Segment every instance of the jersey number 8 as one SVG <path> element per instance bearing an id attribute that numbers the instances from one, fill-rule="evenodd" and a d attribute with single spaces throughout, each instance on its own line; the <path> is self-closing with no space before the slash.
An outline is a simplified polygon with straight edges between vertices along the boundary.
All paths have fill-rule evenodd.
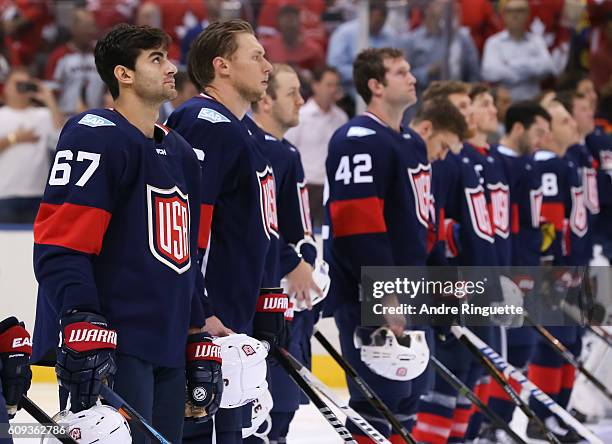
<path id="1" fill-rule="evenodd" d="M 61 150 L 57 152 L 53 166 L 51 170 L 49 181 L 49 185 L 53 186 L 58 185 L 65 185 L 69 183 L 71 172 L 71 165 L 67 162 L 61 162 L 64 160 L 69 161 L 73 161 L 73 153 L 69 150 Z M 83 187 L 91 177 L 98 167 L 100 162 L 101 154 L 82 151 L 78 151 L 76 161 L 81 162 L 86 160 L 91 162 L 83 174 L 76 183 L 77 186 Z"/>

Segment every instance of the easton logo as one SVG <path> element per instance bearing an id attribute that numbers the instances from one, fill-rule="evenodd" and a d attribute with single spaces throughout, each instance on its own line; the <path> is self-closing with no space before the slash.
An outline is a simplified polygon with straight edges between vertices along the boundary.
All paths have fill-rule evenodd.
<path id="1" fill-rule="evenodd" d="M 427 165 L 419 164 L 417 168 L 413 169 L 409 168 L 408 173 L 415 200 L 416 214 L 419 221 L 423 226 L 428 227 L 431 197 L 431 166 Z"/>
<path id="2" fill-rule="evenodd" d="M 148 226 L 148 232 L 150 250 L 154 257 L 181 275 L 189 269 L 191 264 L 190 255 L 190 210 L 188 196 L 182 193 L 176 186 L 170 189 L 160 189 L 147 184 Z"/>
<path id="3" fill-rule="evenodd" d="M 487 186 L 491 200 L 491 208 L 492 222 L 495 230 L 495 234 L 503 238 L 508 238 L 510 231 L 510 205 L 509 188 L 507 185 L 500 183 Z"/>
<path id="4" fill-rule="evenodd" d="M 30 347 L 32 346 L 32 342 L 30 338 L 28 337 L 25 337 L 21 338 L 14 338 L 12 344 L 12 348 L 17 349 L 15 348 L 26 347 Z"/>
<path id="5" fill-rule="evenodd" d="M 479 185 L 477 188 L 466 188 L 465 190 L 471 221 L 476 235 L 482 239 L 492 243 L 494 239 L 489 213 L 488 213 L 486 200 L 483 188 Z"/>
<path id="6" fill-rule="evenodd" d="M 268 239 L 273 235 L 278 238 L 279 237 L 278 228 L 276 202 L 276 192 L 274 178 L 272 170 L 268 165 L 262 172 L 257 172 L 258 181 L 260 192 L 260 204 L 262 220 L 264 231 Z"/>

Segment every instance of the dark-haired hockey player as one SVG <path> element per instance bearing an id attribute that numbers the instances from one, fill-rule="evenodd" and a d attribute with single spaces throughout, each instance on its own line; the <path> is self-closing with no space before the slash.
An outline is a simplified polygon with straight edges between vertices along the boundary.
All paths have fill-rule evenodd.
<path id="1" fill-rule="evenodd" d="M 389 48 L 363 50 L 353 64 L 354 81 L 358 92 L 368 106 L 365 114 L 355 117 L 336 131 L 330 142 L 326 168 L 327 179 L 326 218 L 328 225 L 324 226 L 325 256 L 330 265 L 331 289 L 325 309 L 333 314 L 338 327 L 343 355 L 406 426 L 410 427 L 420 392 L 413 391 L 411 382 L 388 379 L 370 370 L 362 360 L 353 340 L 355 330 L 360 324 L 360 283 L 362 266 L 424 266 L 427 255 L 427 236 L 431 198 L 431 168 L 429 162 L 445 156 L 450 147 L 456 146 L 465 132 L 465 123 L 460 119 L 442 127 L 435 124 L 415 125 L 423 134 L 425 140 L 413 129 L 400 127 L 404 110 L 416 102 L 415 79 L 401 51 Z M 366 401 L 352 382 L 348 381 L 351 406 L 363 415 L 373 419 L 372 424 L 395 443 L 400 438 L 391 434 L 390 426 Z M 401 335 L 406 327 L 405 318 L 388 318 L 388 327 L 397 335 Z M 351 424 L 347 424 L 358 442 L 370 442 Z"/>
<path id="2" fill-rule="evenodd" d="M 536 169 L 541 176 L 543 197 L 542 210 L 542 222 L 551 226 L 555 234 L 549 239 L 544 238 L 542 262 L 554 265 L 584 265 L 583 249 L 578 247 L 583 243 L 588 229 L 588 216 L 584 198 L 584 193 L 577 166 L 571 158 L 566 155 L 568 148 L 579 141 L 576 122 L 560 102 L 553 101 L 543 106 L 551 116 L 551 131 L 543 141 L 543 148 L 535 153 L 534 157 Z M 567 407 L 575 378 L 575 368 L 567 363 L 553 351 L 547 343 L 538 341 L 528 368 L 528 378 L 563 407 Z M 573 430 L 567 430 L 543 405 L 531 399 L 530 407 L 545 423 L 550 430 L 557 435 L 562 442 L 581 442 L 581 437 Z M 580 353 L 581 343 L 577 327 L 565 326 L 563 327 L 550 327 L 549 331 L 576 355 Z M 527 429 L 527 436 L 532 439 L 542 439 L 541 431 L 534 422 L 530 422 Z"/>
<path id="3" fill-rule="evenodd" d="M 6 425 L 10 419 L 14 418 L 19 406 L 22 396 L 26 394 L 30 386 L 32 376 L 29 364 L 30 356 L 32 352 L 32 342 L 23 322 L 19 322 L 14 316 L 0 321 L 0 425 Z M 12 444 L 13 440 L 9 437 L 0 437 L 0 444 Z"/>
<path id="4" fill-rule="evenodd" d="M 299 110 L 304 102 L 300 92 L 300 81 L 295 71 L 288 65 L 276 64 L 270 74 L 267 92 L 263 99 L 253 104 L 253 121 L 258 126 L 251 131 L 258 135 L 260 144 L 274 171 L 279 231 L 280 236 L 279 256 L 269 254 L 266 273 L 272 273 L 270 285 L 279 287 L 281 278 L 287 276 L 287 293 L 296 295 L 296 301 L 311 306 L 311 291 L 322 294 L 312 277 L 317 252 L 313 239 L 305 177 L 300 155 L 296 148 L 283 137 L 286 131 L 299 123 Z M 270 389 L 274 403 L 271 413 L 272 427 L 267 436 L 271 443 L 285 442 L 290 423 L 300 403 L 301 391 L 277 362 L 272 360 L 270 364 Z M 307 310 L 296 312 L 288 326 L 288 340 L 286 346 L 290 353 L 301 362 L 310 363 L 310 340 L 320 305 L 315 311 Z M 277 265 L 270 264 L 273 259 Z"/>
<path id="5" fill-rule="evenodd" d="M 188 74 L 202 93 L 187 101 L 173 112 L 166 123 L 186 138 L 198 155 L 202 169 L 201 232 L 202 246 L 207 251 L 203 262 L 206 290 L 213 307 L 215 326 L 210 332 L 221 337 L 231 332 L 245 333 L 274 344 L 284 328 L 284 309 L 288 304 L 287 297 L 275 290 L 259 297 L 263 281 L 267 255 L 271 244 L 279 239 L 277 214 L 275 198 L 276 190 L 272 167 L 256 140 L 243 121 L 251 103 L 260 100 L 265 93 L 272 65 L 264 58 L 264 49 L 257 40 L 250 25 L 241 19 L 211 24 L 193 43 L 189 55 Z M 215 417 L 216 441 L 229 444 L 242 442 L 242 427 L 250 425 L 251 408 L 249 404 L 242 407 L 221 409 Z M 211 442 L 214 426 L 209 422 L 202 425 L 186 421 L 183 442 Z M 274 301 L 270 306 L 266 301 Z"/>
<path id="6" fill-rule="evenodd" d="M 528 298 L 536 298 L 535 287 L 536 283 L 528 271 L 530 267 L 537 267 L 540 263 L 540 248 L 542 241 L 540 226 L 540 213 L 542 202 L 541 179 L 534 166 L 532 155 L 537 148 L 542 146 L 543 139 L 550 131 L 550 115 L 536 102 L 519 102 L 510 106 L 506 113 L 505 124 L 506 132 L 498 145 L 491 148 L 491 154 L 504 166 L 510 189 L 510 208 L 511 220 L 510 233 L 512 244 L 512 266 L 525 267 L 525 272 L 522 276 L 520 270 L 513 278 Z M 507 330 L 508 343 L 508 362 L 517 368 L 525 368 L 535 345 L 536 334 L 530 326 Z M 509 397 L 498 384 L 492 382 L 490 388 L 489 407 L 508 423 L 512 420 L 515 405 L 511 401 Z M 485 443 L 503 442 L 506 433 L 485 422 L 484 428 L 480 431 L 479 440 Z M 511 383 L 516 390 L 517 384 L 511 379 Z"/>
<path id="7" fill-rule="evenodd" d="M 186 141 L 175 132 L 156 124 L 160 104 L 177 96 L 174 81 L 175 67 L 167 58 L 168 36 L 159 29 L 119 24 L 98 42 L 95 49 L 96 66 L 114 98 L 116 109 L 94 109 L 71 118 L 62 131 L 44 195 L 34 226 L 34 268 L 39 284 L 33 361 L 46 362 L 55 360 L 63 409 L 68 395 L 74 413 L 96 404 L 101 383 L 114 384 L 114 389 L 171 441 L 180 442 L 186 404 L 198 407 L 197 416 L 212 415 L 219 404 L 223 386 L 220 363 L 214 352 L 217 348 L 201 330 L 207 313 L 204 306 L 202 277 L 197 257 L 201 174 L 195 153 Z M 210 361 L 201 359 L 192 351 L 198 346 L 209 350 Z M 145 443 L 145 436 L 134 429 L 134 443 Z M 193 394 L 203 391 L 208 395 L 203 398 Z"/>

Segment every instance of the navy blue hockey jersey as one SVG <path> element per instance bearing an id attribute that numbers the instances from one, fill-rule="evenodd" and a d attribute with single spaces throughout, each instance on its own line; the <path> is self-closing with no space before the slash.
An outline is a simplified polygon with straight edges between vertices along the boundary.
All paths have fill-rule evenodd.
<path id="1" fill-rule="evenodd" d="M 275 198 L 276 189 L 271 165 L 264 155 L 261 148 L 244 123 L 236 118 L 222 103 L 202 94 L 189 100 L 175 110 L 167 121 L 168 126 L 175 129 L 190 143 L 197 154 L 202 167 L 201 236 L 201 247 L 206 248 L 204 260 L 205 286 L 215 314 L 228 327 L 237 332 L 249 332 L 262 282 L 266 257 L 272 239 L 279 237 Z"/>
<path id="2" fill-rule="evenodd" d="M 545 150 L 539 150 L 534 155 L 534 164 L 541 177 L 543 197 L 542 210 L 542 222 L 553 224 L 556 235 L 550 247 L 543 254 L 544 259 L 552 260 L 553 265 L 584 265 L 587 260 L 583 254 L 582 242 L 588 230 L 587 211 L 584 201 L 584 195 L 577 167 L 573 161 L 567 157 L 561 158 L 551 151 Z"/>
<path id="3" fill-rule="evenodd" d="M 594 158 L 595 166 L 597 173 L 597 182 L 598 194 L 600 205 L 600 212 L 595 218 L 594 227 L 594 231 L 597 235 L 608 239 L 612 238 L 612 137 L 604 132 L 601 127 L 597 127 L 594 131 L 586 137 L 585 142 L 590 152 Z"/>
<path id="4" fill-rule="evenodd" d="M 510 218 L 510 192 L 508 180 L 503 165 L 495 157 L 491 155 L 490 147 L 478 147 L 465 142 L 463 150 L 465 154 L 472 162 L 477 172 L 481 178 L 481 183 L 484 188 L 488 206 L 491 222 L 493 227 L 495 250 L 497 254 L 497 265 L 502 266 L 510 265 L 512 257 L 510 231 L 511 227 Z"/>
<path id="5" fill-rule="evenodd" d="M 332 309 L 334 303 L 358 300 L 362 266 L 413 266 L 425 264 L 431 187 L 431 168 L 428 163 L 425 143 L 412 129 L 404 129 L 400 132 L 394 131 L 370 113 L 352 119 L 335 132 L 329 144 L 329 150 L 326 162 L 327 185 L 326 194 L 326 226 L 322 229 L 325 242 L 325 258 L 330 266 L 331 288 L 328 308 Z"/>
<path id="6" fill-rule="evenodd" d="M 542 234 L 540 228 L 540 220 L 543 194 L 542 196 L 541 178 L 534 168 L 532 156 L 520 156 L 513 150 L 502 145 L 498 145 L 491 148 L 491 153 L 504 167 L 510 190 L 510 210 L 512 249 L 512 265 L 519 266 L 536 266 L 540 264 L 540 250 L 542 242 Z"/>
<path id="7" fill-rule="evenodd" d="M 162 126 L 155 126 L 155 139 L 148 138 L 116 111 L 97 109 L 72 117 L 63 128 L 41 206 L 34 227 L 34 266 L 39 285 L 33 359 L 38 360 L 57 345 L 60 316 L 70 309 L 99 312 L 108 319 L 109 327 L 117 330 L 119 351 L 158 365 L 177 367 L 184 366 L 184 351 L 188 327 L 204 325 L 201 277 L 197 248 L 201 173 L 195 154 L 182 137 Z"/>

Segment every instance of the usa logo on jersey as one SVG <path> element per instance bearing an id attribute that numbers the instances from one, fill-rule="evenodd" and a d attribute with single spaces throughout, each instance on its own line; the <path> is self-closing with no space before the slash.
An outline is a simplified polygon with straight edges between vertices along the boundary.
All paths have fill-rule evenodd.
<path id="1" fill-rule="evenodd" d="M 184 194 L 175 186 L 170 189 L 162 189 L 147 185 L 148 227 L 148 234 L 150 250 L 154 257 L 167 266 L 180 274 L 190 269 L 190 210 L 188 196 Z"/>
<path id="2" fill-rule="evenodd" d="M 583 237 L 586 233 L 588 229 L 587 214 L 585 203 L 584 194 L 582 187 L 571 187 L 571 191 L 572 205 L 569 223 L 572 231 L 577 237 Z"/>
<path id="3" fill-rule="evenodd" d="M 419 221 L 423 226 L 428 227 L 430 209 L 431 189 L 431 166 L 419 164 L 417 168 L 414 169 L 408 168 L 408 173 L 415 200 L 416 214 Z"/>
<path id="4" fill-rule="evenodd" d="M 497 235 L 503 238 L 508 238 L 510 231 L 510 204 L 509 187 L 506 185 L 501 183 L 497 183 L 492 185 L 487 185 L 491 201 L 491 207 L 492 221 L 495 232 Z"/>
<path id="5" fill-rule="evenodd" d="M 476 235 L 482 239 L 492 243 L 494 241 L 492 225 L 490 219 L 485 195 L 483 187 L 480 185 L 475 188 L 466 188 L 465 190 L 469 212 L 473 227 Z"/>
<path id="6" fill-rule="evenodd" d="M 260 190 L 260 202 L 262 221 L 265 233 L 269 240 L 272 234 L 273 235 L 278 238 L 279 237 L 278 228 L 278 221 L 276 205 L 276 194 L 275 183 L 273 173 L 271 168 L 268 166 L 261 172 L 257 172 L 258 181 Z"/>

